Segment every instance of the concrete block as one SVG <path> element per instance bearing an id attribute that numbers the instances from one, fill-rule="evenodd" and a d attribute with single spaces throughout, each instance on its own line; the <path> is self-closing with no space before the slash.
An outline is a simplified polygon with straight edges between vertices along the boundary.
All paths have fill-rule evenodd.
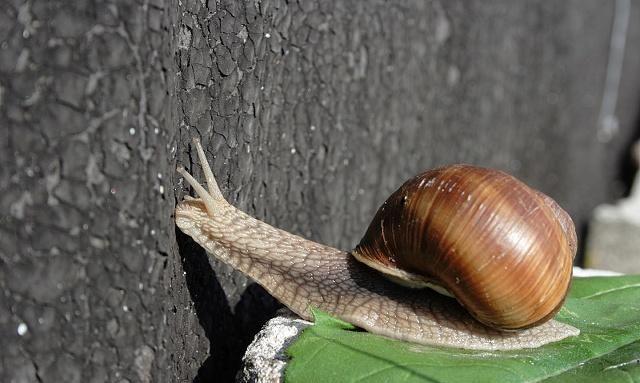
<path id="1" fill-rule="evenodd" d="M 604 204 L 596 208 L 590 225 L 585 252 L 585 266 L 593 268 L 611 270 L 626 273 L 640 273 L 640 177 L 637 175 L 629 197 L 621 200 L 615 205 Z"/>

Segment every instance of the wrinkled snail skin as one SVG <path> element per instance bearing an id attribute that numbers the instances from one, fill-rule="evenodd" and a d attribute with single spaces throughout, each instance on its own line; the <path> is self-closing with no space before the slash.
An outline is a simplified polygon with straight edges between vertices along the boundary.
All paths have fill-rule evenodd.
<path id="1" fill-rule="evenodd" d="M 495 170 L 466 165 L 454 165 L 425 172 L 409 180 L 387 199 L 374 218 L 364 237 L 353 253 L 357 259 L 386 274 L 411 281 L 416 285 L 431 283 L 445 289 L 453 296 L 477 319 L 488 326 L 505 330 L 527 328 L 546 321 L 559 310 L 566 296 L 572 275 L 572 265 L 576 249 L 575 230 L 570 218 L 553 200 L 505 173 Z"/>
<path id="2" fill-rule="evenodd" d="M 578 334 L 578 330 L 568 325 L 552 320 L 531 328 L 515 332 L 504 332 L 487 327 L 476 320 L 455 300 L 427 289 L 411 289 L 391 282 L 375 270 L 358 261 L 349 253 L 305 239 L 273 227 L 242 212 L 225 201 L 220 192 L 199 143 L 194 141 L 207 182 L 207 191 L 183 169 L 177 169 L 195 190 L 199 198 L 185 198 L 176 208 L 176 225 L 214 256 L 252 278 L 277 299 L 303 318 L 312 320 L 310 309 L 315 307 L 373 333 L 422 344 L 482 350 L 504 350 L 536 347 Z"/>

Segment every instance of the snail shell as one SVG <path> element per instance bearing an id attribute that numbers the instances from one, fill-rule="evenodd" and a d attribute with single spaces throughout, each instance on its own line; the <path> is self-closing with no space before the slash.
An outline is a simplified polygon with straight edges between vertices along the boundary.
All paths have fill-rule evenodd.
<path id="1" fill-rule="evenodd" d="M 549 319 L 559 310 L 567 294 L 572 274 L 572 264 L 576 249 L 576 234 L 571 218 L 550 198 L 503 172 L 467 165 L 454 165 L 425 172 L 409 180 L 390 196 L 377 213 L 361 242 L 352 253 L 358 260 L 383 273 L 394 281 L 414 287 L 427 286 L 454 297 L 479 321 L 491 327 L 508 330 L 532 327 Z"/>

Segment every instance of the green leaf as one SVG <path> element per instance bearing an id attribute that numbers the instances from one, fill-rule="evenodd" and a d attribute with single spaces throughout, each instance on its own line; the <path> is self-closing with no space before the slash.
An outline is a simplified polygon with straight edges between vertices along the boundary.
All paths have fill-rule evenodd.
<path id="1" fill-rule="evenodd" d="M 588 361 L 578 367 L 566 371 L 544 381 L 545 383 L 582 382 L 591 382 L 595 383 L 608 382 L 627 382 L 640 381 L 640 341 L 622 347 L 608 354 Z"/>
<path id="2" fill-rule="evenodd" d="M 579 328 L 582 334 L 540 348 L 512 351 L 475 351 L 418 345 L 385 338 L 362 331 L 349 324 L 321 312 L 315 311 L 316 324 L 306 329 L 288 351 L 291 358 L 285 374 L 286 382 L 465 382 L 507 382 L 626 381 L 640 381 L 640 276 L 574 278 L 569 296 L 556 319 Z"/>

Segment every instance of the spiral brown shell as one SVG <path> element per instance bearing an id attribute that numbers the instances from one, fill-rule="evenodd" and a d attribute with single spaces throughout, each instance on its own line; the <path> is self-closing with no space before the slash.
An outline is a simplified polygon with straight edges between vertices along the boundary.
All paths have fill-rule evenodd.
<path id="1" fill-rule="evenodd" d="M 388 199 L 378 211 L 361 242 L 352 253 L 357 259 L 406 284 L 413 285 L 435 285 L 443 288 L 456 298 L 477 320 L 491 327 L 502 329 L 517 329 L 530 327 L 550 319 L 561 307 L 568 290 L 572 274 L 572 264 L 576 249 L 575 229 L 570 217 L 549 197 L 531 188 L 504 172 L 467 165 L 454 165 L 425 172 L 409 180 Z"/>

